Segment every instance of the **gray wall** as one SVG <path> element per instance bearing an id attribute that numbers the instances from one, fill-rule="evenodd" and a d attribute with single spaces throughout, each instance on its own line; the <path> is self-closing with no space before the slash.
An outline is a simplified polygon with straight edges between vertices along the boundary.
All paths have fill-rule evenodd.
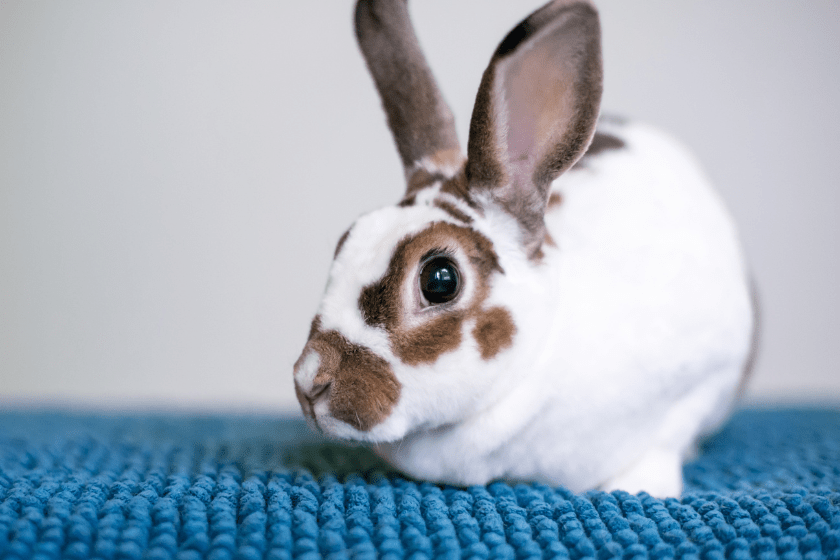
<path id="1" fill-rule="evenodd" d="M 33 2 L 0 1 L 0 403 L 55 401 L 97 406 L 170 406 L 279 409 L 295 407 L 290 371 L 318 301 L 336 239 L 356 215 L 399 198 L 402 188 L 401 170 L 376 97 L 351 35 L 350 2 L 163 2 Z M 835 0 L 781 1 L 651 1 L 601 0 L 607 73 L 604 109 L 649 121 L 672 131 L 697 152 L 734 213 L 761 290 L 764 331 L 762 351 L 749 396 L 757 401 L 840 399 L 840 219 L 840 113 L 840 5 Z M 413 11 L 420 36 L 465 138 L 473 96 L 490 53 L 508 29 L 538 5 L 539 1 L 413 0 Z"/>

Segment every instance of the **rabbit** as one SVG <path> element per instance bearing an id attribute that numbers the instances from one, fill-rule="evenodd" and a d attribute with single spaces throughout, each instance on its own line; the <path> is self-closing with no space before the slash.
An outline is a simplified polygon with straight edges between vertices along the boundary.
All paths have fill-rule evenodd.
<path id="1" fill-rule="evenodd" d="M 355 10 L 356 35 L 384 108 L 406 174 L 406 191 L 399 203 L 362 215 L 338 240 L 322 300 L 294 372 L 295 392 L 308 421 L 328 436 L 367 444 L 394 467 L 412 478 L 459 486 L 482 485 L 494 480 L 537 481 L 580 492 L 588 489 L 642 491 L 658 496 L 678 496 L 682 490 L 682 462 L 698 437 L 722 423 L 731 408 L 751 351 L 754 320 L 749 279 L 734 223 L 692 156 L 669 136 L 644 124 L 600 116 L 602 65 L 598 13 L 589 0 L 553 0 L 530 15 L 502 39 L 481 79 L 470 123 L 466 154 L 460 148 L 451 114 L 421 52 L 404 0 L 358 0 Z"/>

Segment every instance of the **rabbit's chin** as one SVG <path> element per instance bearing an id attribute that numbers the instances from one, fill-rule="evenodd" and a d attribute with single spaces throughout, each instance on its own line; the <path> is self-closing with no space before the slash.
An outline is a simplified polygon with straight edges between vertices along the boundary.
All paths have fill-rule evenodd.
<path id="1" fill-rule="evenodd" d="M 396 442 L 405 437 L 407 430 L 392 416 L 367 431 L 361 431 L 342 421 L 327 414 L 317 416 L 314 422 L 318 429 L 327 436 L 351 442 L 355 442 L 375 444 Z"/>

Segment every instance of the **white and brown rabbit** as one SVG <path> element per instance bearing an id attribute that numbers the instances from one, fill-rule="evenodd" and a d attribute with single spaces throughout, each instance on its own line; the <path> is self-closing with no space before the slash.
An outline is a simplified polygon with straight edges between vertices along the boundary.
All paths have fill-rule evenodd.
<path id="1" fill-rule="evenodd" d="M 736 393 L 750 350 L 753 319 L 748 279 L 732 221 L 692 158 L 670 138 L 646 126 L 598 118 L 602 84 L 599 18 L 588 0 L 553 0 L 512 29 L 493 54 L 478 89 L 465 158 L 460 150 L 451 114 L 419 49 L 404 0 L 358 0 L 355 16 L 357 37 L 378 90 L 405 169 L 407 189 L 400 203 L 361 216 L 338 242 L 325 293 L 294 372 L 296 392 L 304 412 L 325 434 L 370 443 L 381 456 L 412 477 L 461 485 L 482 484 L 494 479 L 539 480 L 578 490 L 597 488 L 679 495 L 682 459 L 697 437 L 724 418 Z"/>

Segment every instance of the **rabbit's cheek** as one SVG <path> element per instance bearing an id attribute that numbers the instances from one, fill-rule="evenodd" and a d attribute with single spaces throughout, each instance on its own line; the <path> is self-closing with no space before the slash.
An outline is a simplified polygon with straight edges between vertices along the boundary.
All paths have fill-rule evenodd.
<path id="1" fill-rule="evenodd" d="M 482 311 L 476 322 L 472 332 L 480 351 L 482 359 L 489 360 L 496 356 L 499 352 L 512 346 L 514 336 L 516 328 L 509 311 L 502 307 L 494 307 L 486 311 Z"/>
<path id="2" fill-rule="evenodd" d="M 406 364 L 411 366 L 434 363 L 444 353 L 456 350 L 461 345 L 464 312 L 457 312 L 452 314 L 440 316 L 429 323 L 416 329 L 403 333 L 392 333 L 391 337 L 397 357 Z"/>

